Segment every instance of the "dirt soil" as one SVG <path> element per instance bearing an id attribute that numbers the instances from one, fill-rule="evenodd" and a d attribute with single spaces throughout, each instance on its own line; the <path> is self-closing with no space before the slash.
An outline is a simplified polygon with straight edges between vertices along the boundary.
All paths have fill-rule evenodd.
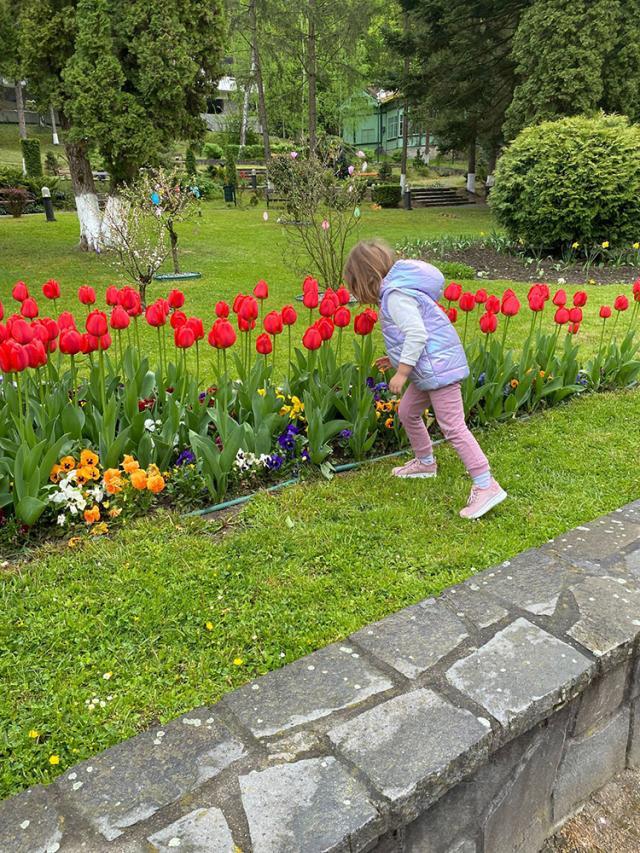
<path id="1" fill-rule="evenodd" d="M 593 796 L 581 812 L 566 824 L 558 834 L 548 841 L 541 853 L 638 853 L 640 849 L 640 771 L 628 770 L 619 775 Z"/>
<path id="2" fill-rule="evenodd" d="M 493 249 L 472 246 L 467 249 L 458 251 L 447 251 L 442 253 L 440 260 L 465 263 L 478 272 L 489 273 L 483 277 L 489 280 L 502 279 L 516 281 L 546 281 L 553 284 L 560 278 L 564 278 L 567 284 L 618 284 L 635 281 L 640 275 L 640 267 L 630 266 L 591 267 L 588 275 L 582 265 L 563 266 L 560 270 L 555 268 L 559 262 L 553 258 L 543 259 L 538 266 L 534 263 L 527 266 L 520 256 L 499 253 Z"/>

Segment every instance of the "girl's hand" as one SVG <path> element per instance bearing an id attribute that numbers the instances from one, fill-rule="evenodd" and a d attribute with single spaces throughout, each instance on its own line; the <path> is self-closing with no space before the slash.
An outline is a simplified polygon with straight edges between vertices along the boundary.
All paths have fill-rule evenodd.
<path id="1" fill-rule="evenodd" d="M 402 393 L 407 380 L 407 376 L 401 373 L 397 372 L 389 381 L 388 386 L 391 393 L 396 396 L 400 396 Z"/>
<path id="2" fill-rule="evenodd" d="M 390 360 L 387 356 L 379 358 L 375 361 L 375 365 L 377 369 L 381 372 L 385 372 L 391 369 L 392 366 Z"/>

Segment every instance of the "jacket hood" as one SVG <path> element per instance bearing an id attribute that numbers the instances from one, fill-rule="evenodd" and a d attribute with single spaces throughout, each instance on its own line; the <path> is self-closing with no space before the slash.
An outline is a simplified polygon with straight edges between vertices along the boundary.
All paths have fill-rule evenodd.
<path id="1" fill-rule="evenodd" d="M 410 259 L 404 259 L 396 262 L 383 281 L 382 287 L 383 291 L 398 290 L 423 293 L 436 302 L 440 299 L 444 285 L 444 277 L 440 270 L 434 266 L 423 261 Z"/>

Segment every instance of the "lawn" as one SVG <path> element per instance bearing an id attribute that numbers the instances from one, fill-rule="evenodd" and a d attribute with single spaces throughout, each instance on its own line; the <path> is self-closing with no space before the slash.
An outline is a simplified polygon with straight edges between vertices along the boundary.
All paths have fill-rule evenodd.
<path id="1" fill-rule="evenodd" d="M 457 458 L 447 446 L 440 449 L 441 474 L 436 481 L 399 482 L 389 477 L 391 463 L 376 463 L 330 482 L 304 484 L 256 499 L 237 517 L 204 522 L 166 514 L 133 522 L 116 536 L 69 546 L 43 547 L 29 564 L 5 571 L 0 582 L 0 679 L 4 687 L 0 696 L 0 797 L 53 777 L 69 766 L 145 728 L 218 697 L 257 675 L 291 661 L 401 607 L 430 596 L 480 570 L 639 497 L 637 433 L 628 425 L 640 422 L 640 392 L 585 397 L 540 416 L 491 429 L 480 438 L 511 497 L 494 515 L 473 525 L 456 515 L 469 487 Z M 60 756 L 58 765 L 48 763 L 51 755 Z"/>

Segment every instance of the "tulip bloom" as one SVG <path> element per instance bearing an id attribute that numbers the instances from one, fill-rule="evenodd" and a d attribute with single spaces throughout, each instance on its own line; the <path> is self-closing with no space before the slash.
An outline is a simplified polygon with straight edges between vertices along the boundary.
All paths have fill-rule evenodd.
<path id="1" fill-rule="evenodd" d="M 81 303 L 85 305 L 90 305 L 96 303 L 96 297 L 95 292 L 93 288 L 89 286 L 81 286 L 78 291 L 78 298 Z"/>
<path id="2" fill-rule="evenodd" d="M 256 340 L 256 351 L 260 354 L 265 356 L 269 355 L 273 351 L 273 347 L 272 343 L 271 338 L 268 333 L 261 333 Z"/>
<path id="3" fill-rule="evenodd" d="M 501 309 L 501 313 L 508 318 L 515 316 L 520 312 L 520 303 L 515 294 L 507 296 L 502 302 Z"/>
<path id="4" fill-rule="evenodd" d="M 294 307 L 290 305 L 285 305 L 281 311 L 283 324 L 287 326 L 291 326 L 295 324 L 297 320 L 297 313 L 294 308 Z"/>
<path id="5" fill-rule="evenodd" d="M 580 324 L 583 319 L 583 314 L 582 309 L 578 307 L 575 307 L 569 310 L 569 319 L 572 324 Z"/>
<path id="6" fill-rule="evenodd" d="M 211 346 L 218 349 L 226 349 L 232 346 L 236 342 L 237 336 L 233 326 L 227 320 L 219 319 L 213 325 L 208 337 L 208 341 Z"/>
<path id="7" fill-rule="evenodd" d="M 170 308 L 174 309 L 178 309 L 182 308 L 185 302 L 185 296 L 183 292 L 179 290 L 175 289 L 170 291 L 167 298 Z"/>
<path id="8" fill-rule="evenodd" d="M 612 313 L 611 307 L 607 306 L 601 306 L 599 313 L 600 318 L 605 320 L 611 317 Z"/>
<path id="9" fill-rule="evenodd" d="M 570 323 L 568 327 L 568 333 L 574 335 L 578 334 L 580 327 L 580 323 Z"/>
<path id="10" fill-rule="evenodd" d="M 265 317 L 263 323 L 265 331 L 270 335 L 276 336 L 282 333 L 284 325 L 282 315 L 276 311 L 270 311 Z"/>
<path id="11" fill-rule="evenodd" d="M 34 338 L 34 330 L 22 317 L 15 315 L 7 319 L 7 330 L 10 337 L 18 343 L 23 345 L 28 343 Z"/>
<path id="12" fill-rule="evenodd" d="M 457 309 L 454 307 L 449 307 L 451 308 L 444 309 L 447 316 L 451 323 L 454 324 L 457 322 L 458 316 Z"/>
<path id="13" fill-rule="evenodd" d="M 232 307 L 233 313 L 239 314 L 240 308 L 245 298 L 247 298 L 245 294 L 238 293 L 235 298 Z"/>
<path id="14" fill-rule="evenodd" d="M 492 294 L 488 298 L 485 304 L 485 310 L 490 313 L 498 313 L 500 310 L 500 303 L 499 298 Z"/>
<path id="15" fill-rule="evenodd" d="M 488 297 L 488 292 L 483 288 L 478 289 L 475 295 L 475 300 L 477 304 L 486 304 Z"/>
<path id="16" fill-rule="evenodd" d="M 121 330 L 128 328 L 131 322 L 131 319 L 129 315 L 123 307 L 116 304 L 112 311 L 110 319 L 110 325 L 112 329 Z"/>
<path id="17" fill-rule="evenodd" d="M 196 341 L 202 340 L 205 335 L 204 331 L 203 322 L 200 317 L 189 317 L 186 322 L 186 326 L 190 328 L 194 334 L 194 337 Z"/>
<path id="18" fill-rule="evenodd" d="M 637 279 L 633 285 L 632 292 L 634 297 L 634 301 L 640 302 L 640 279 Z M 2 309 L 0 304 L 0 319 L 2 319 Z"/>
<path id="19" fill-rule="evenodd" d="M 90 340 L 93 347 L 93 351 L 103 351 L 109 349 L 112 343 L 111 335 L 108 332 L 104 334 L 99 336 L 90 335 L 90 333 L 87 335 Z"/>
<path id="20" fill-rule="evenodd" d="M 475 294 L 471 292 L 465 292 L 461 294 L 459 301 L 459 307 L 461 311 L 466 312 L 470 312 L 474 310 L 476 303 Z"/>
<path id="21" fill-rule="evenodd" d="M 334 323 L 336 327 L 340 328 L 344 328 L 349 326 L 351 318 L 351 313 L 348 308 L 344 306 L 340 306 L 336 311 L 333 318 Z"/>
<path id="22" fill-rule="evenodd" d="M 29 293 L 28 289 L 26 285 L 23 281 L 18 281 L 14 286 L 12 290 L 12 295 L 15 300 L 19 302 L 22 302 L 29 297 Z"/>
<path id="23" fill-rule="evenodd" d="M 106 335 L 108 331 L 108 327 L 106 314 L 104 312 L 97 310 L 92 310 L 88 316 L 86 322 L 86 329 L 88 334 L 96 337 L 100 337 Z"/>
<path id="24" fill-rule="evenodd" d="M 487 312 L 481 316 L 479 322 L 481 331 L 485 334 L 492 334 L 496 332 L 498 323 L 498 320 L 495 314 Z"/>
<path id="25" fill-rule="evenodd" d="M 69 312 L 62 312 L 58 319 L 58 325 L 61 330 L 71 329 L 75 329 L 76 325 L 74 316 Z"/>
<path id="26" fill-rule="evenodd" d="M 120 290 L 118 296 L 118 302 L 127 312 L 130 316 L 135 317 L 142 314 L 142 306 L 139 293 L 129 286 L 126 286 Z"/>
<path id="27" fill-rule="evenodd" d="M 308 277 L 303 284 L 303 303 L 310 311 L 318 307 L 319 301 L 319 297 L 318 284 L 316 280 Z"/>
<path id="28" fill-rule="evenodd" d="M 260 280 L 255 286 L 253 290 L 253 293 L 256 298 L 262 301 L 267 299 L 269 295 L 268 285 L 264 280 Z"/>
<path id="29" fill-rule="evenodd" d="M 302 341 L 303 345 L 307 350 L 312 351 L 319 349 L 322 344 L 322 338 L 318 329 L 312 326 L 305 331 Z"/>
<path id="30" fill-rule="evenodd" d="M 560 306 L 556 311 L 554 318 L 554 322 L 560 326 L 564 325 L 570 321 L 570 313 L 564 306 Z"/>
<path id="31" fill-rule="evenodd" d="M 577 291 L 573 297 L 573 303 L 575 308 L 581 308 L 585 306 L 588 300 L 588 294 L 584 291 Z"/>
<path id="32" fill-rule="evenodd" d="M 619 295 L 614 302 L 614 309 L 619 312 L 625 312 L 629 307 L 629 302 L 628 298 L 624 295 Z"/>
<path id="33" fill-rule="evenodd" d="M 146 321 L 150 326 L 158 328 L 166 324 L 166 316 L 163 305 L 155 303 L 147 307 L 145 314 Z"/>
<path id="34" fill-rule="evenodd" d="M 366 309 L 365 311 L 357 315 L 356 316 L 354 322 L 354 330 L 356 334 L 364 336 L 368 335 L 372 332 L 377 320 L 377 314 L 370 309 Z"/>
<path id="35" fill-rule="evenodd" d="M 187 349 L 193 346 L 195 342 L 195 335 L 192 329 L 186 324 L 184 324 L 175 329 L 174 334 L 174 342 L 176 347 L 183 349 Z"/>
<path id="36" fill-rule="evenodd" d="M 82 343 L 82 335 L 74 329 L 69 329 L 62 332 L 60 336 L 60 352 L 66 355 L 75 356 L 81 351 Z"/>
<path id="37" fill-rule="evenodd" d="M 47 299 L 54 300 L 60 298 L 61 291 L 60 290 L 60 286 L 58 282 L 52 279 L 51 279 L 43 284 L 42 289 L 43 294 Z"/>
<path id="38" fill-rule="evenodd" d="M 187 318 L 185 313 L 179 310 L 175 310 L 171 315 L 170 320 L 170 325 L 174 330 L 185 324 L 187 322 Z"/>
<path id="39" fill-rule="evenodd" d="M 38 307 L 36 301 L 32 297 L 28 297 L 22 302 L 21 309 L 21 314 L 25 317 L 29 319 L 35 319 L 38 315 Z"/>
<path id="40" fill-rule="evenodd" d="M 216 302 L 215 311 L 217 317 L 223 319 L 227 319 L 229 315 L 230 311 L 230 307 L 227 302 L 223 301 Z"/>
<path id="41" fill-rule="evenodd" d="M 452 302 L 457 302 L 460 297 L 462 293 L 462 286 L 454 282 L 452 282 L 444 289 L 444 297 L 447 301 Z"/>
<path id="42" fill-rule="evenodd" d="M 321 317 L 315 325 L 320 334 L 323 341 L 329 340 L 332 336 L 334 332 L 334 325 L 333 321 L 329 318 L 325 317 Z"/>
<path id="43" fill-rule="evenodd" d="M 559 289 L 555 294 L 553 298 L 553 304 L 559 307 L 565 307 L 567 300 L 567 295 L 565 290 Z"/>
<path id="44" fill-rule="evenodd" d="M 532 312 L 537 313 L 543 311 L 545 306 L 545 301 L 540 291 L 536 291 L 535 293 L 530 293 L 528 298 L 529 306 Z"/>
<path id="45" fill-rule="evenodd" d="M 112 307 L 117 305 L 119 300 L 119 292 L 118 288 L 112 285 L 107 288 L 105 296 L 106 302 L 108 306 Z"/>
<path id="46" fill-rule="evenodd" d="M 27 344 L 25 348 L 28 359 L 28 366 L 34 370 L 43 366 L 47 363 L 47 356 L 45 348 L 41 340 L 37 339 Z"/>
<path id="47" fill-rule="evenodd" d="M 0 345 L 0 370 L 6 373 L 19 373 L 23 371 L 28 367 L 29 361 L 28 354 L 25 347 L 18 344 L 14 341 L 9 340 Z"/>
<path id="48" fill-rule="evenodd" d="M 242 302 L 239 312 L 239 317 L 246 322 L 250 323 L 256 320 L 259 313 L 257 301 L 252 297 L 246 296 Z"/>
<path id="49" fill-rule="evenodd" d="M 320 314 L 325 317 L 332 317 L 339 306 L 338 300 L 333 291 L 327 291 L 323 297 L 321 304 L 320 302 L 319 310 Z"/>
<path id="50" fill-rule="evenodd" d="M 350 301 L 351 295 L 347 288 L 343 284 L 336 290 L 336 296 L 338 300 L 340 306 L 347 305 Z"/>

